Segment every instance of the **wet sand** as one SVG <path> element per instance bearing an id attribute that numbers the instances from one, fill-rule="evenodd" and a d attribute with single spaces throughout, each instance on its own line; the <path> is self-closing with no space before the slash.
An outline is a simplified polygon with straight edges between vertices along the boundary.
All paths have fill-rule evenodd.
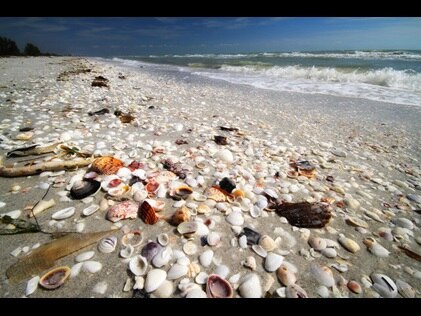
<path id="1" fill-rule="evenodd" d="M 227 175 L 255 198 L 260 187 L 274 189 L 282 200 L 297 202 L 305 201 L 316 202 L 331 197 L 333 219 L 325 228 L 305 230 L 294 227 L 273 212 L 263 211 L 258 218 L 251 217 L 247 209 L 241 210 L 244 223 L 240 227 L 251 227 L 262 235 L 269 235 L 276 243 L 275 252 L 296 267 L 297 283 L 312 297 L 376 297 L 380 295 L 368 283 L 373 272 L 389 276 L 395 282 L 399 279 L 410 284 L 420 297 L 421 281 L 421 267 L 419 262 L 404 255 L 396 246 L 405 245 L 420 254 L 420 215 L 415 212 L 421 205 L 408 199 L 408 195 L 420 197 L 421 107 L 400 105 L 350 98 L 269 91 L 170 71 L 155 71 L 152 66 L 141 69 L 126 68 L 96 59 L 62 58 L 14 58 L 0 59 L 0 102 L 1 154 L 18 147 L 38 143 L 45 144 L 60 140 L 99 155 L 113 155 L 127 162 L 134 159 L 146 163 L 146 170 L 162 170 L 161 159 L 171 157 L 178 159 L 188 170 L 188 178 L 196 179 L 201 171 L 205 183 L 192 189 L 200 194 Z M 81 216 L 81 210 L 94 203 L 99 204 L 106 192 L 99 192 L 87 203 L 60 197 L 57 193 L 64 190 L 73 175 L 88 170 L 82 170 L 50 175 L 0 179 L 0 201 L 5 203 L 0 213 L 24 209 L 27 205 L 36 203 L 46 192 L 39 183 L 54 183 L 59 176 L 64 178 L 64 187 L 51 187 L 46 199 L 54 198 L 56 205 L 38 216 L 38 221 L 45 230 L 75 230 L 78 223 L 83 223 L 85 232 L 109 229 L 114 224 L 105 219 L 105 211 L 99 211 L 88 217 Z M 235 205 L 229 204 L 227 214 L 211 204 L 212 214 L 192 216 L 205 221 L 209 217 L 217 224 L 210 230 L 220 234 L 221 243 L 214 247 L 202 246 L 198 237 L 193 240 L 198 252 L 188 256 L 191 262 L 198 261 L 198 256 L 210 247 L 214 252 L 214 262 L 208 267 L 199 266 L 201 272 L 216 273 L 218 264 L 229 268 L 226 278 L 235 287 L 234 296 L 241 296 L 235 276 L 256 273 L 263 288 L 272 296 L 284 296 L 285 290 L 274 272 L 264 271 L 264 260 L 249 247 L 245 249 L 239 248 L 237 235 L 225 218 Z M 53 292 L 38 288 L 30 297 L 132 297 L 132 290 L 123 292 L 126 279 L 134 280 L 126 261 L 118 256 L 123 231 L 115 233 L 119 240 L 118 248 L 110 254 L 99 253 L 95 244 L 59 260 L 56 265 L 74 266 L 76 254 L 91 250 L 96 251 L 92 260 L 103 263 L 102 271 L 92 274 L 83 271 Z M 18 259 L 9 254 L 17 248 L 47 242 L 49 235 L 35 234 L 0 236 L 0 270 L 4 271 Z M 156 240 L 157 234 L 166 233 L 170 236 L 170 248 L 181 251 L 186 240 L 175 233 L 175 228 L 163 220 L 152 226 L 146 225 L 139 218 L 118 222 L 133 229 L 141 228 L 145 240 Z M 309 233 L 311 237 L 321 237 L 337 242 L 341 233 L 353 240 L 361 247 L 356 253 L 349 252 L 341 245 L 335 245 L 336 257 L 328 258 L 310 247 L 307 241 Z M 304 159 L 316 166 L 316 179 L 301 178 L 295 179 L 287 177 L 290 161 Z M 26 282 L 10 285 L 3 271 L 0 277 L 0 297 L 24 297 Z M 336 286 L 325 289 L 310 268 L 316 265 L 331 267 Z M 380 258 L 368 251 L 363 239 L 372 237 L 391 253 L 385 258 Z M 58 223 L 50 223 L 52 213 L 70 206 L 76 207 L 76 214 Z M 195 282 L 195 277 L 187 275 L 172 281 L 175 290 L 171 297 L 180 297 L 184 294 L 177 288 L 180 282 Z M 15 140 L 21 127 L 34 127 L 32 139 L 25 141 Z M 132 114 L 137 120 L 125 125 L 112 113 L 116 110 Z M 367 230 L 358 229 L 345 223 L 348 217 L 359 218 L 368 224 Z M 99 75 L 109 79 L 109 88 L 91 87 L 92 80 Z M 349 280 L 356 280 L 362 287 L 362 294 L 351 293 L 346 285 Z M 230 149 L 234 162 L 221 161 L 217 152 L 224 148 Z M 176 210 L 173 199 L 161 198 L 167 203 L 161 214 L 170 215 Z M 256 259 L 256 270 L 252 271 L 241 264 L 249 255 Z M 90 72 L 70 75 L 57 79 L 62 72 L 89 67 Z M 212 140 L 215 135 L 227 136 L 228 146 L 218 145 Z M 104 281 L 108 284 L 104 294 L 92 292 L 95 285 Z M 242 133 L 219 131 L 218 126 L 237 127 Z M 89 116 L 88 112 L 109 108 L 110 114 Z M 206 174 L 196 167 L 200 156 L 209 170 Z M 176 261 L 174 257 L 161 269 L 168 271 Z M 378 232 L 382 229 L 394 240 L 385 240 Z M 157 146 L 165 149 L 164 153 L 150 154 Z M 189 144 L 175 145 L 177 139 L 184 139 Z M 339 264 L 346 266 L 343 272 L 336 270 Z M 333 176 L 334 182 L 326 181 L 327 176 Z"/>

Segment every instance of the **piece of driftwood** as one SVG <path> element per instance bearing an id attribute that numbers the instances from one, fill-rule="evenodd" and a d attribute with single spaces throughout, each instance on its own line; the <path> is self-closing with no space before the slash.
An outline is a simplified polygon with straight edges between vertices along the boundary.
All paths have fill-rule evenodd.
<path id="1" fill-rule="evenodd" d="M 54 152 L 54 151 L 60 143 L 56 143 L 46 146 L 41 146 L 37 144 L 26 147 L 18 148 L 11 151 L 6 154 L 6 157 L 22 156 L 39 155 L 47 153 Z"/>
<path id="2" fill-rule="evenodd" d="M 3 164 L 2 159 L 0 159 L 0 177 L 19 177 L 33 175 L 38 174 L 45 171 L 57 171 L 71 169 L 88 166 L 93 160 L 91 159 L 77 158 L 77 159 L 65 161 L 55 161 L 39 163 L 38 164 L 20 167 L 4 167 Z"/>

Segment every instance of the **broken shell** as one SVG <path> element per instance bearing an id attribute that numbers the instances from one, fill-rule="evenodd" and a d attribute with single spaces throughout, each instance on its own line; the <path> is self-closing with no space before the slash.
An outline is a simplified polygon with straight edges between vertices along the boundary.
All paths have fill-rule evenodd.
<path id="1" fill-rule="evenodd" d="M 387 276 L 386 275 L 373 273 L 370 277 L 373 281 L 373 289 L 379 293 L 382 297 L 387 298 L 393 298 L 397 296 L 398 292 L 398 290 L 396 284 Z"/>
<path id="2" fill-rule="evenodd" d="M 40 282 L 40 277 L 38 276 L 36 276 L 34 277 L 28 281 L 25 291 L 25 296 L 29 296 L 35 292 L 38 286 L 39 280 Z"/>
<path id="3" fill-rule="evenodd" d="M 231 284 L 226 280 L 215 274 L 212 274 L 208 276 L 206 284 L 206 292 L 209 298 L 231 298 L 233 295 L 233 290 Z"/>
<path id="4" fill-rule="evenodd" d="M 158 243 L 152 242 L 148 242 L 143 248 L 141 252 L 141 255 L 147 259 L 149 261 L 150 261 L 159 253 L 162 248 Z"/>
<path id="5" fill-rule="evenodd" d="M 41 286 L 47 289 L 55 289 L 59 287 L 64 284 L 65 280 L 70 276 L 71 269 L 67 266 L 60 266 L 49 271 L 44 275 L 40 278 L 39 283 Z"/>
<path id="6" fill-rule="evenodd" d="M 97 172 L 98 174 L 102 174 L 109 175 L 117 173 L 120 168 L 124 166 L 124 163 L 120 160 L 110 156 L 106 156 L 95 159 L 91 166 L 90 170 Z"/>
<path id="7" fill-rule="evenodd" d="M 137 276 L 141 276 L 145 274 L 147 270 L 148 266 L 148 263 L 146 258 L 140 255 L 137 255 L 130 260 L 129 264 L 129 268 L 132 273 Z"/>
<path id="8" fill-rule="evenodd" d="M 213 256 L 214 254 L 213 250 L 209 249 L 202 253 L 199 258 L 199 262 L 200 262 L 202 266 L 207 267 L 212 263 Z"/>
<path id="9" fill-rule="evenodd" d="M 75 213 L 75 207 L 69 207 L 62 210 L 56 212 L 52 215 L 52 219 L 58 220 L 65 219 L 66 219 L 74 215 Z"/>
<path id="10" fill-rule="evenodd" d="M 183 276 L 187 274 L 188 270 L 188 267 L 185 265 L 183 265 L 176 263 L 168 270 L 167 275 L 167 279 L 170 280 L 174 280 L 178 279 Z"/>
<path id="11" fill-rule="evenodd" d="M 167 274 L 164 270 L 158 269 L 152 269 L 147 275 L 146 277 L 144 289 L 145 289 L 147 293 L 153 292 L 161 286 L 165 280 L 167 276 Z"/>
<path id="12" fill-rule="evenodd" d="M 41 200 L 32 210 L 29 214 L 29 217 L 32 217 L 37 215 L 43 211 L 49 208 L 50 208 L 56 204 L 54 200 L 55 199 L 51 199 L 47 201 L 45 200 Z"/>
<path id="13" fill-rule="evenodd" d="M 396 282 L 397 287 L 400 294 L 405 298 L 415 298 L 416 292 L 416 291 L 411 285 L 406 282 L 402 280 L 398 279 Z"/>
<path id="14" fill-rule="evenodd" d="M 305 290 L 298 285 L 296 284 L 290 284 L 292 285 L 288 285 L 285 292 L 287 298 L 308 298 L 308 296 Z"/>
<path id="15" fill-rule="evenodd" d="M 274 253 L 270 253 L 265 257 L 264 267 L 268 272 L 272 272 L 278 269 L 281 265 L 284 259 L 285 258 L 281 256 Z"/>
<path id="16" fill-rule="evenodd" d="M 98 192 L 101 188 L 101 183 L 95 180 L 82 180 L 80 181 L 75 181 L 70 191 L 70 196 L 74 199 L 80 200 L 85 198 Z"/>
<path id="17" fill-rule="evenodd" d="M 159 219 L 155 212 L 155 209 L 145 200 L 141 205 L 139 209 L 139 215 L 142 220 L 147 224 L 149 225 L 153 225 L 157 223 Z"/>
<path id="18" fill-rule="evenodd" d="M 126 259 L 131 257 L 133 255 L 134 251 L 134 250 L 133 246 L 129 244 L 130 245 L 128 245 L 122 249 L 120 251 L 120 255 L 121 257 Z"/>
<path id="19" fill-rule="evenodd" d="M 347 224 L 354 227 L 358 227 L 367 228 L 369 227 L 368 223 L 358 218 L 354 217 L 347 217 L 345 221 L 346 221 Z"/>
<path id="20" fill-rule="evenodd" d="M 137 218 L 138 209 L 138 205 L 135 201 L 127 200 L 128 201 L 121 202 L 112 206 L 107 212 L 106 218 L 114 223 L 123 219 L 133 219 Z"/>
<path id="21" fill-rule="evenodd" d="M 191 236 L 196 233 L 196 232 L 198 229 L 198 223 L 196 222 L 183 222 L 177 226 L 177 231 L 182 235 L 187 236 Z"/>
<path id="22" fill-rule="evenodd" d="M 245 260 L 241 262 L 242 265 L 246 267 L 252 269 L 250 270 L 255 271 L 257 267 L 256 261 L 254 257 L 252 256 L 248 256 Z"/>
<path id="23" fill-rule="evenodd" d="M 332 270 L 326 266 L 322 266 L 318 264 L 311 264 L 310 269 L 310 271 L 316 280 L 322 285 L 329 287 L 334 286 L 335 282 L 333 275 Z"/>
<path id="24" fill-rule="evenodd" d="M 171 216 L 170 223 L 175 226 L 176 226 L 184 222 L 188 222 L 190 219 L 190 212 L 188 208 L 183 206 L 181 209 L 176 210 L 176 212 Z"/>
<path id="25" fill-rule="evenodd" d="M 262 290 L 260 280 L 256 274 L 255 273 L 251 273 L 246 275 L 242 278 L 242 279 L 238 289 L 240 293 L 240 295 L 244 298 L 258 298 L 262 297 Z"/>
<path id="26" fill-rule="evenodd" d="M 162 246 L 167 246 L 169 242 L 169 236 L 167 234 L 163 233 L 161 234 L 159 234 L 157 238 L 158 243 Z"/>
<path id="27" fill-rule="evenodd" d="M 111 236 L 109 237 L 104 238 L 99 242 L 98 246 L 98 250 L 103 253 L 110 253 L 114 251 L 117 245 L 117 237 L 113 236 Z"/>
<path id="28" fill-rule="evenodd" d="M 287 265 L 282 264 L 277 270 L 276 272 L 279 280 L 284 286 L 288 286 L 293 284 L 296 282 L 297 278 L 295 273 L 289 269 Z"/>
<path id="29" fill-rule="evenodd" d="M 211 187 L 207 189 L 205 193 L 208 199 L 211 199 L 217 202 L 225 202 L 226 200 L 226 195 L 217 188 L 215 187 Z"/>
<path id="30" fill-rule="evenodd" d="M 164 209 L 165 205 L 165 202 L 157 200 L 147 199 L 143 200 L 147 202 L 148 202 L 151 207 L 157 212 L 158 212 Z"/>
<path id="31" fill-rule="evenodd" d="M 86 208 L 82 211 L 82 214 L 85 216 L 89 216 L 96 212 L 100 207 L 99 205 L 94 204 Z"/>
<path id="32" fill-rule="evenodd" d="M 274 240 L 269 236 L 267 235 L 262 235 L 259 240 L 259 244 L 262 248 L 268 252 L 272 251 L 276 248 L 276 244 Z"/>
<path id="33" fill-rule="evenodd" d="M 143 241 L 143 235 L 141 231 L 139 230 L 133 230 L 124 235 L 123 236 L 121 240 L 122 244 L 125 246 L 131 245 L 133 247 L 138 247 Z"/>

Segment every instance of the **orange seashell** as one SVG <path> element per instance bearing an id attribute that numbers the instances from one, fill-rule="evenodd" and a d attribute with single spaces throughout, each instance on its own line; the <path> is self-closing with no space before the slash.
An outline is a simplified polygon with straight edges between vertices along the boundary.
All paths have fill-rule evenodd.
<path id="1" fill-rule="evenodd" d="M 224 193 L 219 189 L 216 187 L 211 187 L 207 189 L 205 194 L 209 200 L 210 199 L 214 200 L 217 202 L 224 202 L 226 201 L 226 197 Z"/>
<path id="2" fill-rule="evenodd" d="M 172 216 L 170 220 L 170 223 L 175 226 L 178 226 L 180 223 L 189 221 L 190 219 L 190 212 L 187 207 L 182 207 L 182 208 L 177 210 Z"/>
<path id="3" fill-rule="evenodd" d="M 239 189 L 235 189 L 232 193 L 233 196 L 237 198 L 240 197 L 245 197 L 245 192 Z"/>
<path id="4" fill-rule="evenodd" d="M 146 190 L 148 191 L 148 196 L 150 197 L 155 196 L 156 193 L 160 185 L 160 184 L 153 179 L 149 181 L 146 186 Z"/>
<path id="5" fill-rule="evenodd" d="M 93 171 L 97 172 L 98 174 L 102 174 L 109 175 L 117 173 L 117 172 L 120 168 L 124 166 L 124 163 L 120 160 L 116 158 L 109 156 L 105 156 L 103 157 L 97 158 L 92 164 L 90 169 Z"/>
<path id="6" fill-rule="evenodd" d="M 159 218 L 156 214 L 155 209 L 146 201 L 144 201 L 140 207 L 139 210 L 139 215 L 142 220 L 147 224 L 149 225 L 153 225 L 158 222 Z"/>

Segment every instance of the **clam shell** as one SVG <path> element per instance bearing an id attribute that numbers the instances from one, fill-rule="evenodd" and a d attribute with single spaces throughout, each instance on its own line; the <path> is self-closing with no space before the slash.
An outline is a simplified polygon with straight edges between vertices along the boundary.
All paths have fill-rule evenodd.
<path id="1" fill-rule="evenodd" d="M 199 257 L 199 261 L 202 266 L 207 267 L 212 263 L 212 261 L 214 254 L 213 250 L 209 249 L 202 253 Z"/>
<path id="2" fill-rule="evenodd" d="M 310 269 L 310 271 L 314 278 L 322 285 L 329 287 L 333 286 L 335 284 L 335 280 L 333 276 L 332 270 L 326 266 L 322 266 L 314 263 L 315 264 L 311 264 Z"/>
<path id="3" fill-rule="evenodd" d="M 264 249 L 259 245 L 252 245 L 252 248 L 255 253 L 264 258 L 267 256 L 267 251 Z"/>
<path id="4" fill-rule="evenodd" d="M 257 245 L 261 237 L 261 235 L 257 232 L 247 227 L 246 226 L 243 230 L 243 231 L 240 236 L 245 235 L 247 239 L 247 244 L 250 245 Z"/>
<path id="5" fill-rule="evenodd" d="M 296 274 L 288 268 L 288 266 L 284 264 L 282 264 L 277 270 L 277 276 L 279 280 L 284 286 L 288 286 L 294 284 L 297 280 Z"/>
<path id="6" fill-rule="evenodd" d="M 262 209 L 260 208 L 256 205 L 254 205 L 250 210 L 250 216 L 254 218 L 257 218 L 261 216 L 262 214 Z"/>
<path id="7" fill-rule="evenodd" d="M 278 269 L 281 265 L 284 259 L 284 257 L 274 253 L 270 253 L 265 257 L 264 267 L 268 272 L 272 272 Z"/>
<path id="8" fill-rule="evenodd" d="M 177 226 L 177 231 L 182 235 L 191 235 L 195 234 L 198 228 L 198 223 L 196 222 L 183 222 Z"/>
<path id="9" fill-rule="evenodd" d="M 176 210 L 176 211 L 171 217 L 170 221 L 172 225 L 176 226 L 184 222 L 188 222 L 190 219 L 190 212 L 188 208 L 183 206 L 181 209 Z"/>
<path id="10" fill-rule="evenodd" d="M 210 232 L 207 237 L 207 242 L 209 246 L 215 246 L 219 244 L 221 240 L 221 238 L 219 234 L 215 232 Z"/>
<path id="11" fill-rule="evenodd" d="M 174 189 L 174 193 L 173 197 L 180 199 L 187 199 L 193 192 L 192 188 L 186 185 L 182 185 L 182 186 L 177 187 Z"/>
<path id="12" fill-rule="evenodd" d="M 27 283 L 25 291 L 25 296 L 29 296 L 35 292 L 37 290 L 39 281 L 40 281 L 40 277 L 38 276 L 34 276 L 36 277 L 31 278 Z"/>
<path id="13" fill-rule="evenodd" d="M 52 219 L 59 220 L 66 219 L 74 215 L 75 213 L 75 207 L 70 207 L 66 208 L 56 212 L 52 215 Z"/>
<path id="14" fill-rule="evenodd" d="M 60 266 L 49 271 L 45 274 L 39 279 L 39 284 L 43 287 L 50 290 L 55 289 L 63 285 L 66 280 L 70 275 L 71 269 L 67 266 Z"/>
<path id="15" fill-rule="evenodd" d="M 244 219 L 240 211 L 233 211 L 226 217 L 226 221 L 230 224 L 234 226 L 240 226 L 244 224 Z"/>
<path id="16" fill-rule="evenodd" d="M 158 243 L 162 246 L 164 246 L 164 247 L 168 245 L 169 241 L 169 236 L 165 233 L 161 233 L 163 234 L 159 234 L 157 238 Z"/>
<path id="17" fill-rule="evenodd" d="M 286 297 L 289 298 L 308 298 L 308 296 L 306 292 L 303 288 L 296 284 L 290 284 L 292 285 L 288 285 L 285 292 L 286 292 Z"/>
<path id="18" fill-rule="evenodd" d="M 102 265 L 100 262 L 94 261 L 84 261 L 83 264 L 82 269 L 87 272 L 92 273 L 92 274 L 97 272 L 101 270 L 102 269 Z"/>
<path id="19" fill-rule="evenodd" d="M 74 278 L 74 277 L 78 276 L 81 270 L 83 265 L 84 265 L 84 262 L 79 262 L 81 263 L 78 263 L 72 266 L 70 276 L 70 278 Z"/>
<path id="20" fill-rule="evenodd" d="M 132 245 L 128 245 L 126 246 L 122 249 L 120 251 L 120 256 L 123 258 L 129 258 L 133 255 L 134 251 L 134 249 Z"/>
<path id="21" fill-rule="evenodd" d="M 121 240 L 121 241 L 124 246 L 128 246 L 130 245 L 133 247 L 138 247 L 143 241 L 143 235 L 141 231 L 139 230 L 133 230 L 124 235 L 123 236 Z"/>
<path id="22" fill-rule="evenodd" d="M 152 264 L 157 268 L 159 268 L 166 265 L 172 257 L 172 250 L 168 245 L 167 247 L 160 249 L 160 251 L 154 256 L 152 260 Z"/>
<path id="23" fill-rule="evenodd" d="M 170 280 L 174 280 L 178 279 L 183 276 L 187 274 L 188 270 L 188 267 L 185 265 L 183 265 L 176 263 L 168 270 L 167 275 L 167 279 Z"/>
<path id="24" fill-rule="evenodd" d="M 154 291 L 153 296 L 153 297 L 162 298 L 168 298 L 173 294 L 174 290 L 174 286 L 173 282 L 169 281 L 170 280 L 165 280 L 160 286 L 159 288 Z"/>
<path id="25" fill-rule="evenodd" d="M 251 273 L 246 275 L 245 275 L 240 282 L 241 282 L 238 289 L 240 294 L 243 298 L 258 298 L 262 297 L 262 290 L 260 281 L 258 277 L 255 273 Z"/>
<path id="26" fill-rule="evenodd" d="M 325 240 L 323 238 L 317 237 L 310 237 L 308 240 L 309 245 L 314 249 L 318 251 L 320 251 L 326 248 L 327 245 Z"/>
<path id="27" fill-rule="evenodd" d="M 147 270 L 148 266 L 148 263 L 146 258 L 140 255 L 137 255 L 130 260 L 129 264 L 129 268 L 132 273 L 137 276 L 141 276 L 145 274 Z"/>
<path id="28" fill-rule="evenodd" d="M 347 250 L 350 252 L 354 253 L 360 250 L 360 246 L 354 241 L 351 239 L 347 238 L 343 235 L 339 235 L 341 236 L 338 238 L 339 243 Z"/>
<path id="29" fill-rule="evenodd" d="M 392 298 L 396 297 L 398 293 L 398 289 L 396 284 L 387 276 L 386 275 L 373 273 L 370 277 L 373 281 L 374 282 L 372 288 L 377 292 L 383 297 L 386 298 Z"/>
<path id="30" fill-rule="evenodd" d="M 89 251 L 81 253 L 80 254 L 76 256 L 75 261 L 77 262 L 81 262 L 86 261 L 92 258 L 95 254 L 95 252 L 93 251 Z"/>
<path id="31" fill-rule="evenodd" d="M 153 292 L 161 286 L 165 280 L 167 276 L 167 274 L 164 270 L 158 269 L 152 269 L 147 275 L 146 277 L 144 289 L 145 289 L 147 293 Z"/>
<path id="32" fill-rule="evenodd" d="M 158 243 L 152 242 L 148 242 L 143 248 L 141 252 L 141 255 L 145 257 L 148 261 L 150 261 L 159 253 L 162 248 Z"/>
<path id="33" fill-rule="evenodd" d="M 257 267 L 256 261 L 254 257 L 252 256 L 248 256 L 245 260 L 241 262 L 242 265 L 246 267 L 252 269 L 250 270 L 255 271 Z"/>
<path id="34" fill-rule="evenodd" d="M 103 253 L 110 253 L 114 251 L 117 245 L 117 237 L 113 236 L 111 236 L 109 237 L 104 238 L 99 242 L 98 246 L 98 250 Z"/>
<path id="35" fill-rule="evenodd" d="M 198 284 L 206 284 L 208 278 L 208 274 L 204 272 L 200 272 L 195 278 L 195 282 Z"/>
<path id="36" fill-rule="evenodd" d="M 86 208 L 82 211 L 82 214 L 87 217 L 88 216 L 92 215 L 93 214 L 100 208 L 99 205 L 95 204 L 92 205 Z"/>
<path id="37" fill-rule="evenodd" d="M 140 217 L 145 223 L 149 225 L 153 225 L 157 223 L 159 219 L 160 218 L 156 215 L 155 210 L 147 201 L 144 201 L 141 205 L 139 211 L 139 215 Z"/>
<path id="38" fill-rule="evenodd" d="M 215 274 L 219 275 L 222 278 L 226 278 L 228 275 L 230 270 L 229 269 L 226 265 L 218 265 L 215 270 Z"/>
<path id="39" fill-rule="evenodd" d="M 262 235 L 259 240 L 259 244 L 262 248 L 268 252 L 272 251 L 276 248 L 276 244 L 274 240 L 269 236 L 267 235 Z"/>
<path id="40" fill-rule="evenodd" d="M 70 191 L 70 196 L 74 199 L 80 200 L 85 198 L 98 192 L 101 188 L 101 183 L 95 180 L 81 180 L 79 181 L 75 181 Z"/>
<path id="41" fill-rule="evenodd" d="M 208 297 L 213 298 L 231 298 L 233 295 L 233 290 L 231 284 L 226 280 L 215 274 L 212 274 L 208 276 L 206 284 L 206 292 Z"/>
<path id="42" fill-rule="evenodd" d="M 362 291 L 362 289 L 359 283 L 353 280 L 350 280 L 347 284 L 348 289 L 351 291 L 356 294 L 360 294 Z"/>
<path id="43" fill-rule="evenodd" d="M 198 248 L 196 244 L 190 240 L 183 245 L 183 251 L 188 255 L 192 255 L 196 253 Z"/>
<path id="44" fill-rule="evenodd" d="M 387 256 L 391 253 L 374 239 L 370 237 L 371 238 L 368 238 L 364 239 L 363 243 L 365 244 L 370 252 L 376 256 L 382 258 L 389 257 Z"/>
<path id="45" fill-rule="evenodd" d="M 112 206 L 107 212 L 106 218 L 114 223 L 123 219 L 133 219 L 137 218 L 138 206 L 138 205 L 135 201 L 127 200 L 128 201 L 121 202 Z"/>
<path id="46" fill-rule="evenodd" d="M 109 156 L 106 156 L 95 159 L 91 166 L 90 170 L 97 172 L 98 174 L 102 174 L 109 175 L 117 173 L 120 168 L 124 166 L 124 163 L 120 160 L 116 158 Z"/>

